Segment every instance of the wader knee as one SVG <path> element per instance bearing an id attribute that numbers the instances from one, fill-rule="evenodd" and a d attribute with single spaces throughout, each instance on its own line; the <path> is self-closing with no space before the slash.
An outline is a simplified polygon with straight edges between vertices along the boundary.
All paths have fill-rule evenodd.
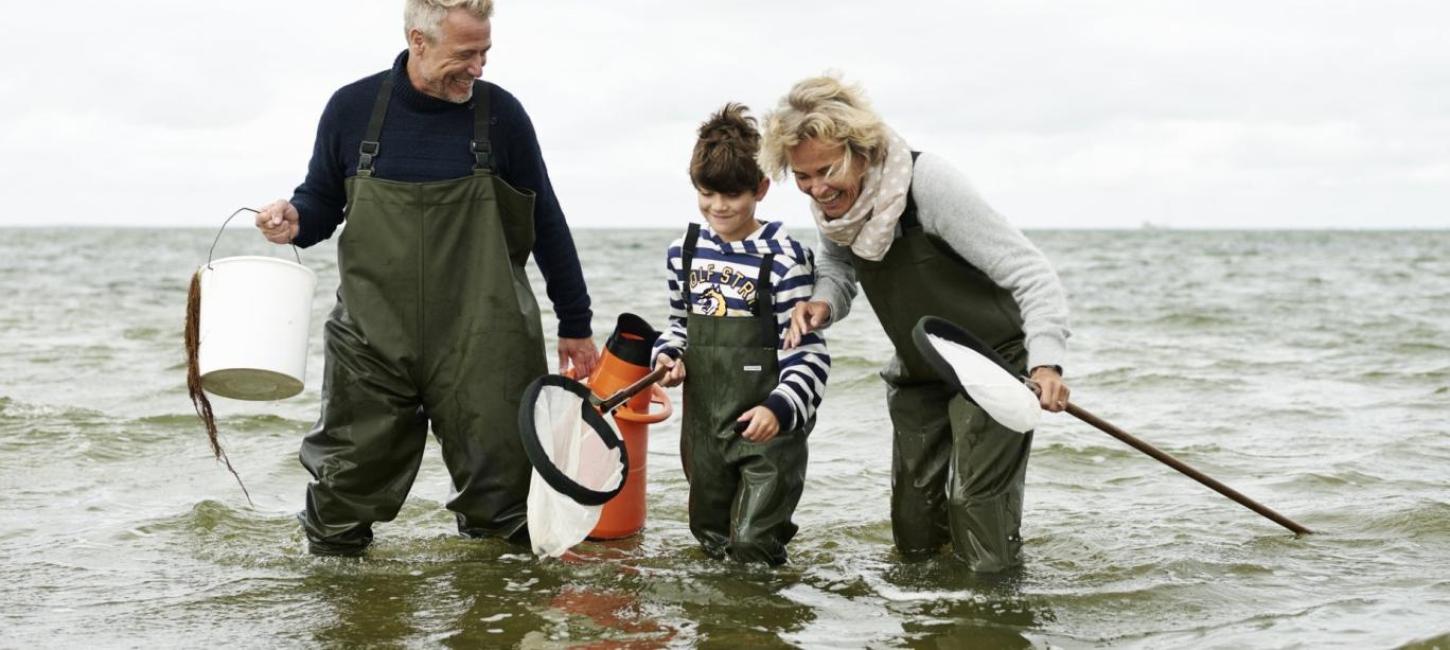
<path id="1" fill-rule="evenodd" d="M 1011 491 L 989 497 L 959 498 L 954 494 L 951 499 L 950 515 L 953 549 L 956 556 L 968 564 L 972 570 L 980 572 L 998 572 L 1019 565 L 1022 542 L 1020 534 L 1021 514 L 1021 503 L 1019 495 Z"/>
<path id="2" fill-rule="evenodd" d="M 689 529 L 707 555 L 714 559 L 723 559 L 727 554 L 731 536 L 733 502 L 738 488 L 738 478 L 725 461 L 716 443 L 707 436 L 700 436 L 692 430 L 682 432 L 682 459 L 689 486 L 687 505 Z"/>
<path id="3" fill-rule="evenodd" d="M 737 466 L 740 473 L 739 488 L 732 505 L 731 539 L 728 551 L 731 558 L 740 562 L 763 562 L 773 565 L 784 564 L 787 556 L 785 548 L 799 528 L 790 520 L 803 493 L 808 454 L 804 431 L 789 431 L 764 444 L 735 444 L 735 452 L 741 461 Z"/>
<path id="4" fill-rule="evenodd" d="M 952 477 L 948 489 L 948 511 L 953 551 L 976 572 L 996 572 L 1015 567 L 1020 563 L 1022 506 L 1025 487 L 1025 473 L 1033 433 L 1018 434 L 1004 428 L 975 406 L 958 397 L 949 406 L 954 440 Z"/>
<path id="5" fill-rule="evenodd" d="M 949 464 L 952 454 L 952 436 L 947 404 L 953 392 L 943 384 L 896 384 L 887 378 L 887 398 L 893 429 L 891 516 L 894 543 L 899 553 L 909 560 L 935 555 L 949 538 L 946 495 Z"/>
<path id="6" fill-rule="evenodd" d="M 427 422 L 416 405 L 406 398 L 408 385 L 401 377 L 383 368 L 390 368 L 363 339 L 340 301 L 325 327 L 326 361 L 322 391 L 323 408 L 317 424 L 304 438 L 297 458 L 313 478 L 305 490 L 305 510 L 298 516 L 317 553 L 360 552 L 371 542 L 371 524 L 394 519 L 415 477 L 426 442 Z"/>

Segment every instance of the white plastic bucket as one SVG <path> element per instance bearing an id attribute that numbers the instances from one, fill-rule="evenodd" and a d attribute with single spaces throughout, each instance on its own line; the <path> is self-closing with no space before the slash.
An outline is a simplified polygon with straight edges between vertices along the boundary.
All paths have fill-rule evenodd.
<path id="1" fill-rule="evenodd" d="M 212 394 L 233 399 L 258 401 L 283 399 L 301 393 L 304 385 L 312 301 L 317 281 L 315 272 L 301 264 L 270 257 L 244 256 L 214 260 L 201 269 L 200 287 L 198 364 L 203 388 Z"/>

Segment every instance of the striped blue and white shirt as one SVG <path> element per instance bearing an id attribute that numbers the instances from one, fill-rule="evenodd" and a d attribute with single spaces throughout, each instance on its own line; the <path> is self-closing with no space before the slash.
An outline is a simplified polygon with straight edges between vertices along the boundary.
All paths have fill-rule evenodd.
<path id="1" fill-rule="evenodd" d="M 672 242 L 667 251 L 667 272 L 669 303 L 669 326 L 656 343 L 655 351 L 678 359 L 688 347 L 687 316 L 683 288 L 688 276 L 693 304 L 689 307 L 695 314 L 730 317 L 754 317 L 755 286 L 764 254 L 774 253 L 771 280 L 779 348 L 783 348 L 783 338 L 789 327 L 789 316 L 795 304 L 809 299 L 814 289 L 814 259 L 810 250 L 788 236 L 779 221 L 764 224 L 740 242 L 724 242 L 706 226 L 702 226 L 690 274 L 682 268 L 683 237 Z M 812 418 L 823 397 L 830 368 L 830 357 L 820 331 L 804 335 L 798 346 L 790 350 L 778 349 L 779 383 L 764 404 L 775 414 L 783 431 L 797 428 Z"/>

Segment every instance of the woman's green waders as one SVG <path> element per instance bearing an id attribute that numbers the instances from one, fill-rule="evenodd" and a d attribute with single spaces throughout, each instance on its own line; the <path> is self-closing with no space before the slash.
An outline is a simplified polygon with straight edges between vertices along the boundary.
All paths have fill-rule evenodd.
<path id="1" fill-rule="evenodd" d="M 910 332 L 920 318 L 929 314 L 944 318 L 970 330 L 1021 371 L 1026 362 L 1020 311 L 1012 295 L 924 232 L 916 216 L 915 202 L 911 198 L 900 221 L 903 231 L 880 262 L 852 256 L 858 279 L 880 322 L 895 347 L 896 355 L 882 375 L 887 384 L 888 405 L 894 428 L 892 487 L 892 521 L 895 544 L 904 556 L 932 554 L 949 538 L 957 555 L 978 572 L 996 572 L 1018 565 L 1021 545 L 1020 529 L 1026 467 L 1033 433 L 1019 434 L 1001 426 L 938 379 L 916 349 Z"/>
<path id="2" fill-rule="evenodd" d="M 516 190 L 492 174 L 488 135 L 488 90 L 475 83 L 474 174 L 449 181 L 409 183 L 379 179 L 371 172 L 393 79 L 383 82 L 362 147 L 357 174 L 347 180 L 347 224 L 339 240 L 340 299 L 325 327 L 326 363 L 321 417 L 302 444 L 300 460 L 316 480 L 308 486 L 305 511 L 299 517 L 316 553 L 357 553 L 372 540 L 371 524 L 395 518 L 419 470 L 430 421 L 454 486 L 446 507 L 455 512 L 462 534 L 526 539 L 525 517 L 530 468 L 517 431 L 517 412 L 524 387 L 547 370 L 539 312 L 523 269 L 533 244 L 533 194 Z"/>
<path id="3" fill-rule="evenodd" d="M 713 317 L 692 312 L 691 282 L 685 282 L 688 351 L 685 356 L 688 374 L 684 385 L 681 448 L 684 470 L 690 486 L 688 509 L 691 531 L 709 556 L 747 562 L 785 563 L 785 546 L 798 530 L 790 520 L 802 494 L 807 462 L 806 438 L 814 421 L 791 431 L 783 430 L 764 444 L 745 440 L 735 429 L 737 419 L 751 408 L 762 405 L 780 381 L 777 350 L 779 337 L 770 283 L 773 255 L 765 255 L 755 285 L 754 317 Z M 682 250 L 682 263 L 689 279 L 700 226 L 692 223 Z"/>

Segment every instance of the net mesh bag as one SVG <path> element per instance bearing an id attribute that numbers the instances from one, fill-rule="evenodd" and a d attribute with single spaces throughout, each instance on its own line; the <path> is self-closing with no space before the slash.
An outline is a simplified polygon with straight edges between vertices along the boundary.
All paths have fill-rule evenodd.
<path id="1" fill-rule="evenodd" d="M 1037 397 L 993 350 L 967 331 L 943 319 L 928 316 L 921 319 L 913 332 L 913 339 L 926 362 L 946 382 L 961 391 L 993 419 L 1012 431 L 1024 433 L 1035 429 L 1041 420 L 1041 408 Z"/>
<path id="2" fill-rule="evenodd" d="M 527 504 L 527 519 L 533 553 L 540 556 L 557 557 L 584 540 L 598 522 L 603 505 L 623 488 L 628 465 L 626 452 L 614 427 L 591 403 L 589 389 L 578 382 L 558 375 L 545 375 L 532 383 L 525 393 L 520 412 L 520 433 L 533 470 Z"/>

